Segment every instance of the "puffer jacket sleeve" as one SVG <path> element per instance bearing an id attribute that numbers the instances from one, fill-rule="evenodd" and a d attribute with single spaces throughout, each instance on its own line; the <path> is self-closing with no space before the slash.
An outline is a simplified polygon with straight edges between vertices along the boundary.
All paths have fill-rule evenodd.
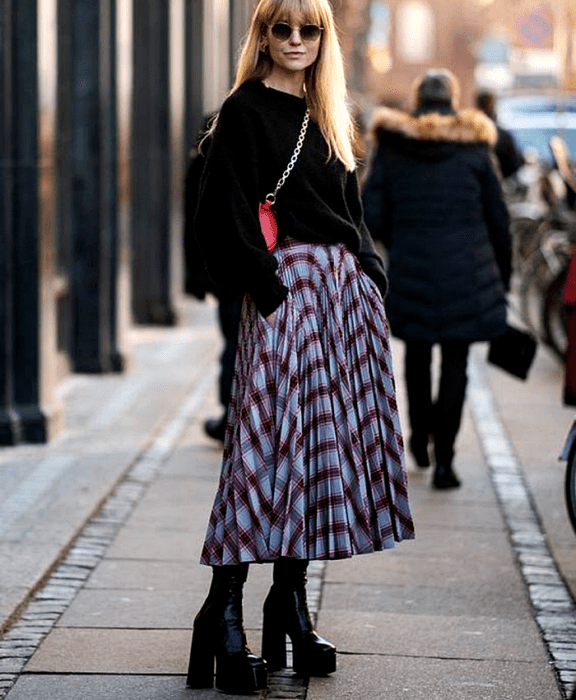
<path id="1" fill-rule="evenodd" d="M 259 197 L 258 116 L 256 110 L 233 93 L 222 106 L 202 176 L 199 200 L 194 223 L 196 236 L 209 274 L 217 287 L 235 296 L 240 296 L 248 292 L 262 315 L 267 316 L 277 309 L 288 295 L 288 289 L 281 282 L 277 275 L 278 264 L 274 256 L 268 252 L 259 224 L 258 213 Z"/>
<path id="2" fill-rule="evenodd" d="M 482 196 L 484 212 L 491 240 L 505 289 L 509 289 L 512 266 L 512 249 L 509 228 L 509 217 L 507 207 L 503 198 L 502 188 L 491 161 L 488 149 L 486 149 L 484 162 L 484 166 L 481 172 Z"/>
<path id="3" fill-rule="evenodd" d="M 364 220 L 363 208 L 360 193 L 357 174 L 356 171 L 347 173 L 346 192 L 346 198 L 348 209 L 360 236 L 360 245 L 358 255 L 358 259 L 364 271 L 377 285 L 383 297 L 387 294 L 387 280 L 382 259 L 376 250 L 370 233 Z"/>
<path id="4" fill-rule="evenodd" d="M 387 171 L 386 162 L 388 149 L 380 143 L 372 160 L 366 180 L 364 184 L 362 196 L 365 222 L 373 238 L 382 242 L 386 248 L 390 247 L 392 231 L 391 222 L 391 204 L 387 195 L 387 183 L 386 179 Z"/>

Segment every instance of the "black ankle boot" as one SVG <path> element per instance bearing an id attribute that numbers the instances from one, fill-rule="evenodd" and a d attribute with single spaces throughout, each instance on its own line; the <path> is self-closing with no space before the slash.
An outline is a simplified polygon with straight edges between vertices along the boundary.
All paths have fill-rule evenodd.
<path id="1" fill-rule="evenodd" d="M 432 483 L 435 489 L 445 489 L 458 488 L 462 484 L 450 464 L 437 464 L 434 473 Z"/>
<path id="2" fill-rule="evenodd" d="M 227 412 L 220 418 L 211 418 L 206 420 L 204 424 L 204 430 L 207 435 L 213 439 L 223 443 L 224 442 L 227 422 Z"/>
<path id="3" fill-rule="evenodd" d="M 307 605 L 306 594 L 306 571 L 308 564 L 307 560 L 285 559 L 277 560 L 274 565 L 273 584 L 264 604 L 262 655 L 266 660 L 269 670 L 276 670 L 286 667 L 286 634 L 290 637 L 292 644 L 293 668 L 296 673 L 303 676 L 321 676 L 336 671 L 336 647 L 318 635 L 313 627 Z"/>
<path id="4" fill-rule="evenodd" d="M 267 678 L 265 661 L 251 653 L 247 646 L 243 625 L 242 606 L 242 590 L 248 574 L 248 564 L 241 565 L 213 567 L 213 577 L 208 596 L 194 621 L 191 653 L 187 678 L 187 685 L 193 688 L 211 688 L 215 685 L 217 689 L 230 694 L 247 694 L 265 687 Z M 216 678 L 214 683 L 214 660 L 216 660 Z"/>

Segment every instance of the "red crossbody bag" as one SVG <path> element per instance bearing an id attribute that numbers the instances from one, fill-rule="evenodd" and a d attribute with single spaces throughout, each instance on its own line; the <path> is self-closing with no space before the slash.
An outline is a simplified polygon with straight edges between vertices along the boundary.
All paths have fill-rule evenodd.
<path id="1" fill-rule="evenodd" d="M 283 185 L 293 168 L 298 158 L 303 145 L 309 121 L 310 113 L 308 109 L 306 111 L 303 122 L 295 150 L 284 172 L 278 182 L 274 191 L 265 196 L 265 202 L 259 204 L 259 218 L 261 229 L 269 251 L 272 252 L 276 246 L 278 238 L 278 227 L 275 214 L 273 207 L 276 201 L 276 196 L 279 190 Z"/>

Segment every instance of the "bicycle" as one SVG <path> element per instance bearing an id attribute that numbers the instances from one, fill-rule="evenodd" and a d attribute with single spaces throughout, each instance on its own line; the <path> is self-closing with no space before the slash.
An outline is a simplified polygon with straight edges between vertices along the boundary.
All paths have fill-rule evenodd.
<path id="1" fill-rule="evenodd" d="M 570 522 L 576 535 L 576 420 L 574 420 L 568 433 L 561 456 L 562 460 L 566 461 L 566 468 L 564 486 L 565 498 L 565 502 Z M 574 685 L 571 695 L 569 696 L 569 700 L 576 700 L 576 685 Z"/>
<path id="2" fill-rule="evenodd" d="M 564 487 L 565 493 L 565 501 L 568 514 L 570 521 L 575 533 L 576 533 L 576 420 L 574 420 L 566 438 L 560 459 L 567 462 L 566 467 Z"/>
<path id="3" fill-rule="evenodd" d="M 576 242 L 576 179 L 572 174 L 572 169 L 565 143 L 559 137 L 552 137 L 550 144 L 554 157 L 555 168 L 548 171 L 541 170 L 539 177 L 540 191 L 540 202 L 545 211 L 540 219 L 536 217 L 532 221 L 525 214 L 513 222 L 512 230 L 516 238 L 516 263 L 519 275 L 518 291 L 521 315 L 528 328 L 540 338 L 553 352 L 559 361 L 563 361 L 567 343 L 564 320 L 564 308 L 562 302 L 562 292 L 568 268 Z M 516 204 L 515 213 L 523 214 Z"/>
<path id="4" fill-rule="evenodd" d="M 566 346 L 561 295 L 574 244 L 574 231 L 543 228 L 540 240 L 531 254 L 524 262 L 519 271 L 520 278 L 518 288 L 521 316 L 531 331 L 537 335 L 555 354 L 559 360 L 563 359 Z"/>

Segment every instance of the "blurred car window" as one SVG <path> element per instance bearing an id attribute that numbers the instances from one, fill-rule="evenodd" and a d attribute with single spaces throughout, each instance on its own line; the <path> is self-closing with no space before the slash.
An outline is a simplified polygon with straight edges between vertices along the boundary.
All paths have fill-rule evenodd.
<path id="1" fill-rule="evenodd" d="M 576 158 L 576 95 L 519 95 L 499 97 L 497 107 L 498 122 L 506 129 L 512 132 L 521 150 L 535 149 L 542 160 L 550 165 L 553 160 L 549 143 L 552 136 L 556 135 L 561 137 L 566 143 L 572 158 Z"/>
<path id="2" fill-rule="evenodd" d="M 516 112 L 529 113 L 552 112 L 565 112 L 576 113 L 576 95 L 552 96 L 537 95 L 531 96 L 521 95 L 523 96 L 505 97 L 501 97 L 498 101 L 498 112 Z"/>

